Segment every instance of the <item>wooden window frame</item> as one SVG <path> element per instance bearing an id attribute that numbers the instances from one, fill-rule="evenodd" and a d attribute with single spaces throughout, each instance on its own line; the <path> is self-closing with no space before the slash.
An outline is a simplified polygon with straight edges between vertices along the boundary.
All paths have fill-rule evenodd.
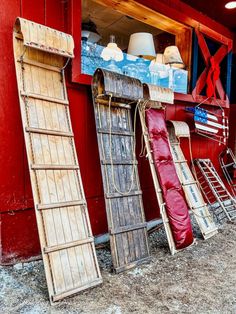
<path id="1" fill-rule="evenodd" d="M 125 15 L 129 15 L 135 19 L 153 26 L 175 35 L 176 39 L 176 44 L 180 51 L 181 55 L 189 73 L 189 82 L 192 74 L 191 64 L 192 54 L 192 38 L 193 30 L 197 28 L 205 35 L 227 46 L 231 49 L 233 41 L 233 34 L 227 28 L 220 24 L 203 15 L 179 0 L 170 0 L 166 3 L 160 0 L 95 0 L 99 3 L 108 6 Z M 69 0 L 68 12 L 70 32 L 73 36 L 75 41 L 75 57 L 72 63 L 71 80 L 75 83 L 90 85 L 93 76 L 81 73 L 81 26 L 82 4 L 82 0 Z M 191 94 L 181 94 L 175 93 L 175 100 L 196 103 L 196 98 Z M 229 108 L 229 99 L 221 102 L 222 107 Z M 214 105 L 214 99 L 208 99 L 204 104 Z M 199 100 L 204 100 L 206 96 L 199 96 Z M 231 82 L 228 82 L 228 87 Z"/>
<path id="2" fill-rule="evenodd" d="M 211 34 L 206 34 L 202 32 L 200 27 L 194 29 L 194 37 L 193 60 L 192 83 L 192 94 L 196 102 L 200 102 L 204 100 L 201 94 L 202 91 L 206 85 L 206 80 L 207 76 L 210 66 L 210 57 L 213 57 L 218 66 L 226 56 L 227 58 L 227 78 L 226 80 L 225 91 L 220 78 L 216 82 L 216 92 L 218 95 L 217 103 L 222 106 L 227 107 L 229 104 L 230 93 L 231 87 L 231 76 L 232 54 L 232 42 L 228 42 L 220 38 L 219 37 L 217 41 Z M 206 41 L 206 38 L 209 38 L 217 42 L 220 46 L 212 56 L 211 54 Z M 198 62 L 199 48 L 204 60 L 205 67 L 199 77 L 197 76 L 198 68 Z M 214 101 L 213 97 L 210 101 Z"/>
<path id="3" fill-rule="evenodd" d="M 101 0 L 96 0 L 97 3 L 104 5 L 142 22 L 153 26 L 174 35 L 176 39 L 176 44 L 180 51 L 184 63 L 185 63 L 187 70 L 190 70 L 191 66 L 192 42 L 192 28 L 176 21 L 155 11 L 154 10 L 135 1 Z M 83 74 L 81 72 L 81 26 L 82 0 L 74 0 L 72 3 L 71 14 L 72 12 L 72 34 L 75 40 L 75 58 L 72 63 L 72 82 L 84 84 L 91 84 L 91 75 Z"/>

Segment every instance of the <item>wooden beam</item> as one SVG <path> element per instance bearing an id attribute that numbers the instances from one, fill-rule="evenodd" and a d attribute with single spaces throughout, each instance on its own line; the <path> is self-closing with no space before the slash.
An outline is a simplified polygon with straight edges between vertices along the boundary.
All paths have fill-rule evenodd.
<path id="1" fill-rule="evenodd" d="M 190 84 L 191 77 L 191 69 L 192 49 L 192 30 L 190 29 L 185 29 L 180 33 L 176 34 L 175 39 L 175 43 L 179 49 L 180 53 L 187 70 L 188 70 L 188 81 Z M 188 84 L 189 87 L 191 85 L 189 84 Z"/>
<path id="2" fill-rule="evenodd" d="M 198 79 L 195 87 L 192 94 L 193 94 L 194 98 L 201 93 L 203 89 L 206 84 L 207 75 L 209 70 L 209 64 L 211 56 L 210 52 L 203 34 L 198 30 L 200 29 L 196 29 L 195 31 L 202 54 L 206 67 Z M 220 48 L 217 51 L 214 56 L 215 62 L 219 65 L 225 56 L 226 56 L 228 52 L 228 48 L 227 46 L 222 44 Z M 216 89 L 221 100 L 225 100 L 226 99 L 226 95 L 220 79 L 218 79 L 216 83 Z"/>
<path id="3" fill-rule="evenodd" d="M 131 0 L 96 0 L 94 1 L 102 5 L 107 6 L 125 15 L 127 15 L 146 24 L 147 24 L 167 32 L 176 35 L 190 28 L 184 24 L 178 22 L 174 19 L 170 18 L 166 15 L 161 14 L 158 10 L 155 11 L 147 6 L 142 4 L 137 1 Z"/>
<path id="4" fill-rule="evenodd" d="M 198 67 L 199 53 L 199 49 L 198 40 L 197 36 L 195 32 L 193 32 L 193 55 L 192 76 L 192 81 L 191 86 L 193 91 L 196 86 L 196 85 L 198 78 Z"/>
<path id="5" fill-rule="evenodd" d="M 227 74 L 226 91 L 227 96 L 230 100 L 231 94 L 231 82 L 232 66 L 232 58 L 233 54 L 232 51 L 228 53 L 227 60 Z"/>
<path id="6" fill-rule="evenodd" d="M 190 6 L 186 4 L 179 0 L 170 0 L 166 1 L 158 0 L 152 1 L 154 0 L 136 0 L 140 3 L 151 8 L 156 11 L 173 19 L 181 23 L 185 24 L 194 28 L 199 27 L 202 32 L 212 38 L 225 44 L 229 44 L 233 39 L 234 34 L 227 28 L 221 24 L 215 21 L 209 17 L 201 13 Z"/>
<path id="7" fill-rule="evenodd" d="M 207 98 L 206 96 L 198 95 L 196 97 L 192 97 L 194 96 L 190 94 L 186 94 L 174 93 L 174 99 L 175 103 L 181 102 L 185 102 L 195 104 L 199 104 L 200 102 L 204 102 L 205 105 L 211 105 L 215 106 L 216 104 L 216 100 L 212 97 L 208 99 Z M 217 104 L 224 108 L 229 108 L 229 101 L 227 97 L 226 100 L 218 100 L 217 98 Z"/>
<path id="8" fill-rule="evenodd" d="M 195 98 L 197 96 L 195 95 L 200 95 L 206 83 L 207 74 L 208 72 L 208 68 L 205 68 L 203 72 L 201 74 L 198 79 L 195 87 L 192 93 Z M 219 48 L 219 49 L 214 56 L 216 62 L 219 63 L 221 62 L 227 53 L 227 47 L 223 45 Z M 210 57 L 210 53 L 207 47 L 208 53 L 208 61 Z M 205 61 L 208 66 L 207 58 L 204 58 Z M 220 88 L 219 86 L 218 84 L 218 88 Z"/>

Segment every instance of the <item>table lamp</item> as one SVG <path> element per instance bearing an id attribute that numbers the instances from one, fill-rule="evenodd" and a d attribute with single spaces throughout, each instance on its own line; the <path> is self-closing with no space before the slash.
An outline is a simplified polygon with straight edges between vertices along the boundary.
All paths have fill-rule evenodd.
<path id="1" fill-rule="evenodd" d="M 165 48 L 164 55 L 164 60 L 166 65 L 167 63 L 171 67 L 179 69 L 174 72 L 171 68 L 170 70 L 169 73 L 169 88 L 172 88 L 170 89 L 175 90 L 175 82 L 174 75 L 178 75 L 178 71 L 180 74 L 181 70 L 179 70 L 185 68 L 185 66 L 181 57 L 178 47 L 173 45 L 174 46 L 169 46 Z"/>
<path id="2" fill-rule="evenodd" d="M 165 64 L 170 64 L 168 65 L 172 66 L 176 68 L 180 68 L 181 69 L 185 67 L 185 66 L 181 57 L 178 47 L 173 45 L 174 46 L 169 46 L 165 48 L 164 55 L 164 60 Z"/>
<path id="3" fill-rule="evenodd" d="M 90 20 L 86 22 L 83 22 L 82 24 L 81 39 L 92 43 L 97 43 L 101 38 L 100 34 L 98 33 L 97 28 L 95 24 L 95 23 Z"/>
<path id="4" fill-rule="evenodd" d="M 118 66 L 115 63 L 123 60 L 123 53 L 121 49 L 119 48 L 115 42 L 115 36 L 113 35 L 110 36 L 110 41 L 104 49 L 102 50 L 101 55 L 102 59 L 105 61 L 110 61 L 109 65 L 106 68 L 114 72 L 122 73 L 122 72 Z"/>
<path id="5" fill-rule="evenodd" d="M 137 60 L 136 66 L 138 70 L 139 76 L 138 78 L 142 81 L 148 82 L 147 81 L 149 73 L 146 63 L 142 58 L 149 60 L 155 59 L 156 55 L 153 37 L 154 36 L 150 33 L 142 32 L 138 32 L 140 33 L 135 33 L 130 36 L 129 42 L 128 49 L 127 53 L 139 57 L 138 62 Z"/>

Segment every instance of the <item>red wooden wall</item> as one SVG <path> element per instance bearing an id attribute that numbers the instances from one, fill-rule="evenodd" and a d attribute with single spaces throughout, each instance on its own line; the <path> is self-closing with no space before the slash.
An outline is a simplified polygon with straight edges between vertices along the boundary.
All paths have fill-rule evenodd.
<path id="1" fill-rule="evenodd" d="M 1 101 L 0 108 L 0 192 L 0 264 L 14 263 L 19 260 L 25 260 L 38 256 L 40 252 L 28 170 L 22 130 L 13 58 L 12 43 L 12 29 L 16 17 L 20 16 L 49 26 L 67 32 L 67 19 L 65 19 L 65 0 L 0 0 L 0 19 L 1 23 L 0 38 L 1 47 L 0 54 L 0 97 Z M 77 84 L 68 83 L 68 90 L 72 122 L 85 192 L 88 204 L 92 228 L 95 234 L 106 233 L 107 227 L 101 177 L 91 96 L 90 87 Z M 142 157 L 139 165 L 141 185 L 142 185 L 146 217 L 150 220 L 159 216 L 151 177 L 148 162 Z M 210 157 L 216 165 L 218 162 L 218 153 L 221 148 L 216 143 L 193 135 L 193 151 L 194 157 Z M 185 105 L 178 103 L 168 107 L 166 113 L 167 119 L 185 120 L 190 118 L 184 111 Z M 187 153 L 187 143 L 183 141 L 183 146 Z"/>

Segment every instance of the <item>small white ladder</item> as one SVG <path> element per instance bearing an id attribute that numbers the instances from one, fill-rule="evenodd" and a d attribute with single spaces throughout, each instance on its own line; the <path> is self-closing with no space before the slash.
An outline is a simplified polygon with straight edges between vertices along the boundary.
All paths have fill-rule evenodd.
<path id="1" fill-rule="evenodd" d="M 236 218 L 236 203 L 234 199 L 228 191 L 221 179 L 210 159 L 195 159 L 197 175 L 200 184 L 203 192 L 206 199 L 210 205 L 213 212 L 218 221 L 221 222 L 226 219 L 230 221 Z M 217 206 L 212 206 L 213 203 L 217 203 Z"/>

